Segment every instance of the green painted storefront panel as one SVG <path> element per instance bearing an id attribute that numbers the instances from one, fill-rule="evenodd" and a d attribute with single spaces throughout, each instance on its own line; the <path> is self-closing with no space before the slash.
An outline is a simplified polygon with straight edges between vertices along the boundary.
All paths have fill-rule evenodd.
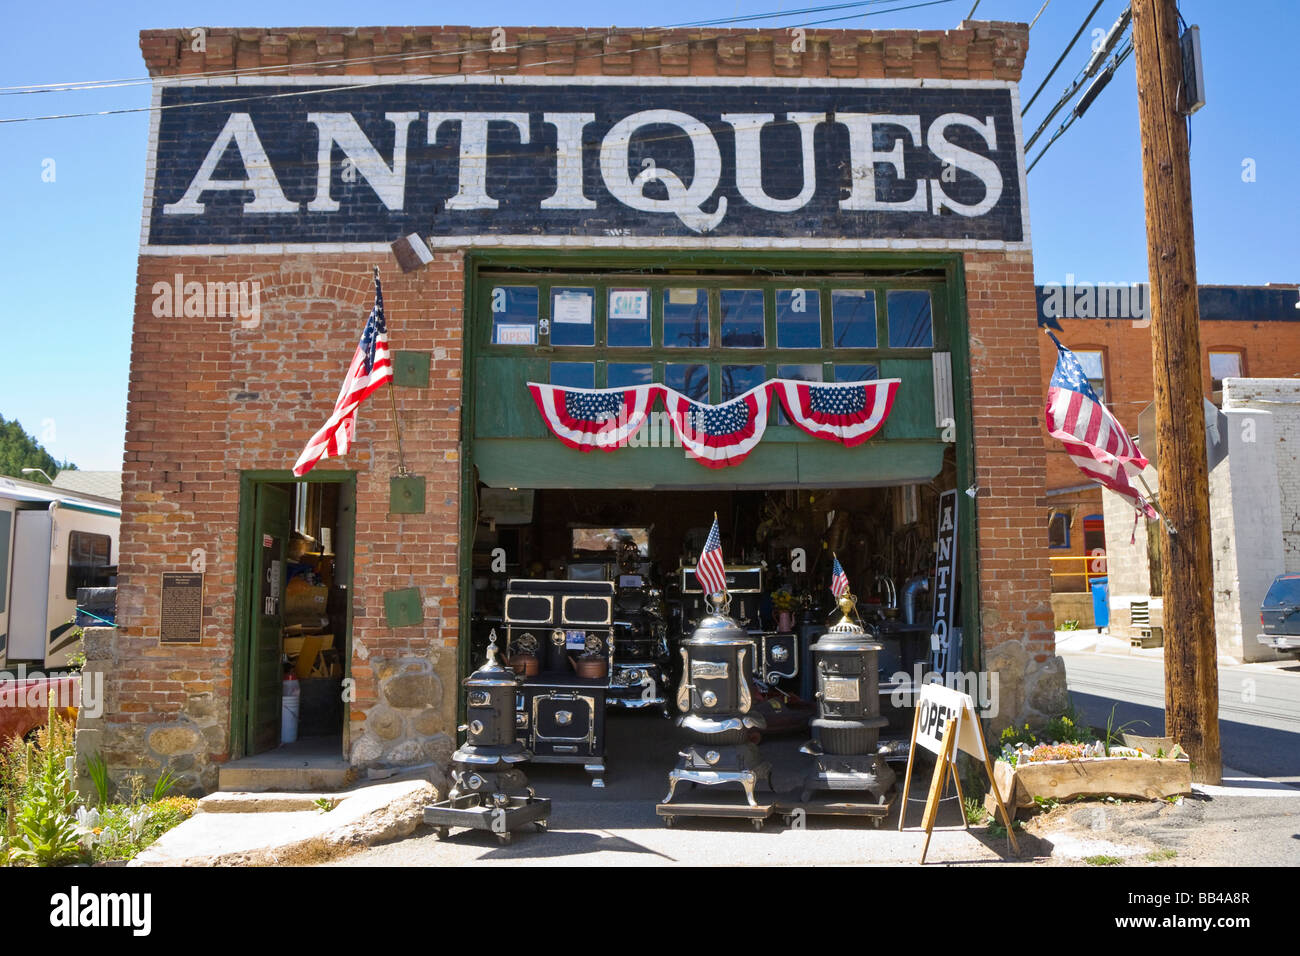
<path id="1" fill-rule="evenodd" d="M 931 353 L 927 350 L 921 359 L 885 359 L 881 361 L 880 378 L 901 378 L 901 383 L 889 418 L 879 437 L 887 440 L 908 439 L 934 440 L 939 432 L 935 426 L 933 372 Z"/>
<path id="2" fill-rule="evenodd" d="M 564 488 L 680 488 L 763 488 L 841 485 L 861 487 L 927 481 L 941 469 L 944 446 L 938 441 L 875 443 L 848 449 L 834 443 L 817 440 L 795 443 L 764 442 L 739 466 L 714 470 L 688 459 L 680 448 L 628 447 L 609 452 L 577 452 L 550 438 L 538 440 L 482 439 L 475 442 L 474 459 L 479 479 L 491 487 Z"/>
<path id="3" fill-rule="evenodd" d="M 549 362 L 547 358 L 521 357 L 481 357 L 475 361 L 475 438 L 542 438 L 550 435 L 526 386 L 527 381 L 549 382 Z"/>

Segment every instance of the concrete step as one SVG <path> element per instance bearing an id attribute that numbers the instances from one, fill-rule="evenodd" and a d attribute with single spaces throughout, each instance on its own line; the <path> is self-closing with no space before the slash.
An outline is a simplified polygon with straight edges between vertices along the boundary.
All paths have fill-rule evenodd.
<path id="1" fill-rule="evenodd" d="M 339 794 L 314 792 L 274 792 L 218 791 L 201 798 L 198 803 L 197 812 L 218 813 L 247 813 L 320 811 L 321 807 L 317 801 L 325 799 L 335 806 L 344 796 Z"/>
<path id="2" fill-rule="evenodd" d="M 299 761 L 296 766 L 286 765 L 251 764 L 246 760 L 235 761 L 220 767 L 218 779 L 218 791 L 264 793 L 271 792 L 290 793 L 331 792 L 343 789 L 352 783 L 349 765 L 340 758 L 332 760 Z"/>

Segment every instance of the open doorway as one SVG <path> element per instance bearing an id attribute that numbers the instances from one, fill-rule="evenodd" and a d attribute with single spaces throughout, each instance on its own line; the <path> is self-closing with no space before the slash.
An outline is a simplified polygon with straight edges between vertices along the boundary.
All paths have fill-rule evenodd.
<path id="1" fill-rule="evenodd" d="M 351 473 L 326 473 L 303 480 L 274 476 L 246 476 L 241 489 L 241 515 L 230 757 L 237 758 L 285 749 L 307 757 L 340 758 L 345 751 L 346 712 L 342 694 L 350 656 L 351 596 L 355 518 L 355 481 Z"/>

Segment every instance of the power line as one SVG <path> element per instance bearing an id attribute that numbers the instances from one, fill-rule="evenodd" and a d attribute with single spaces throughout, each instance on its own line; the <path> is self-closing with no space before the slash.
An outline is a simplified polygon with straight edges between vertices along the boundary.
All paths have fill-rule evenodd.
<path id="1" fill-rule="evenodd" d="M 1042 91 L 1073 48 L 1104 1 L 1098 0 L 1086 17 L 1051 69 L 1035 91 L 1022 111 L 1022 117 L 1027 114 L 1033 103 Z M 1038 12 L 1041 16 L 1042 9 Z"/>
<path id="2" fill-rule="evenodd" d="M 499 53 L 579 40 L 593 36 L 591 31 L 563 35 L 553 35 L 537 40 L 528 40 L 486 51 L 481 47 L 464 47 L 452 50 L 407 52 L 343 58 L 310 62 L 316 68 L 366 63 L 397 62 L 420 59 L 433 59 L 487 52 Z M 729 24 L 781 17 L 788 17 L 899 2 L 899 0 L 855 0 L 855 2 L 833 4 L 725 18 L 693 21 L 650 27 L 608 31 L 605 36 L 631 36 L 668 30 Z M 0 95 L 22 95 L 34 93 L 53 93 L 147 85 L 154 81 L 154 76 L 139 77 L 0 87 Z M 182 74 L 188 79 L 219 79 L 282 73 L 292 64 L 272 65 Z M 900 7 L 860 15 L 866 16 L 903 10 L 911 7 Z M 835 22 L 830 19 L 816 23 Z"/>
<path id="3" fill-rule="evenodd" d="M 1030 22 L 1029 27 L 1030 31 L 1046 9 L 1050 2 L 1050 0 L 1044 0 L 1043 4 Z"/>
<path id="4" fill-rule="evenodd" d="M 1051 147 L 1076 120 L 1080 118 L 1109 82 L 1118 68 L 1133 53 L 1133 45 L 1131 39 L 1106 68 L 1087 89 L 1069 116 L 1052 136 L 1047 143 L 1026 169 L 1026 176 Z"/>
<path id="5" fill-rule="evenodd" d="M 1078 74 L 1026 142 L 1025 149 L 1031 148 L 1060 110 L 1064 107 L 1080 88 L 1084 81 L 1094 76 L 1105 60 L 1120 41 L 1131 23 L 1131 6 L 1128 6 L 1112 25 L 1099 47 L 1095 49 L 1084 68 Z"/>

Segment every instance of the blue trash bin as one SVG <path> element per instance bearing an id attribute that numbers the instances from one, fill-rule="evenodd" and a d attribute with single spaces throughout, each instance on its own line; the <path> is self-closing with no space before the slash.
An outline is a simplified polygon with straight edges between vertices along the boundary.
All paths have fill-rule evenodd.
<path id="1" fill-rule="evenodd" d="M 1107 628 L 1109 623 L 1109 598 L 1108 578 L 1103 577 L 1094 579 L 1090 583 L 1094 615 L 1094 626 L 1098 628 Z"/>

